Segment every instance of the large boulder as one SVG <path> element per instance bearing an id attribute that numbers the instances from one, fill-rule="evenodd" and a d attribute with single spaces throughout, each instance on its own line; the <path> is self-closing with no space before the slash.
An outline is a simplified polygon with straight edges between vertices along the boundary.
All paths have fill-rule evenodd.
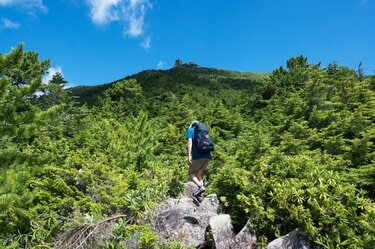
<path id="1" fill-rule="evenodd" d="M 296 229 L 282 237 L 279 238 L 273 241 L 267 245 L 267 249 L 312 249 L 316 248 L 311 240 L 307 234 L 303 232 L 299 229 Z"/>
<path id="2" fill-rule="evenodd" d="M 221 249 L 239 249 L 237 248 L 250 249 L 255 243 L 255 236 L 251 235 L 247 226 L 237 235 L 234 234 L 230 216 L 225 214 L 221 214 L 221 206 L 216 194 L 207 195 L 201 203 L 195 203 L 191 196 L 197 189 L 194 183 L 189 182 L 185 184 L 185 192 L 177 199 L 171 198 L 157 208 L 153 215 L 152 224 L 158 235 L 159 243 L 163 244 L 169 241 L 178 241 L 187 245 L 191 245 L 198 248 L 204 247 Z"/>
<path id="3" fill-rule="evenodd" d="M 209 233 L 211 234 L 213 240 L 209 248 L 222 249 L 249 249 L 256 248 L 256 237 L 250 233 L 249 226 L 248 222 L 241 231 L 237 235 L 233 232 L 233 228 L 230 216 L 226 214 L 220 214 L 212 217 L 210 219 Z"/>
<path id="4" fill-rule="evenodd" d="M 249 249 L 256 248 L 256 236 L 250 233 L 250 224 L 248 220 L 248 222 L 243 228 L 234 238 L 231 243 L 231 247 L 229 248 L 238 249 Z"/>
<path id="5" fill-rule="evenodd" d="M 205 234 L 207 228 L 211 217 L 218 215 L 220 208 L 220 204 L 216 195 L 214 194 L 209 195 L 199 204 L 194 202 L 192 198 L 188 196 L 193 192 L 194 184 L 189 182 L 186 186 L 186 190 L 184 195 L 177 199 L 172 198 L 168 199 L 165 203 L 157 208 L 154 214 L 152 223 L 158 234 L 159 239 L 159 243 L 163 244 L 167 241 L 179 241 L 197 247 L 206 243 Z"/>
<path id="6" fill-rule="evenodd" d="M 234 236 L 233 229 L 230 216 L 227 214 L 221 214 L 219 215 L 213 216 L 210 218 L 209 225 L 210 231 L 212 235 L 215 246 L 214 248 L 219 249 L 225 249 L 230 248 L 230 244 L 233 239 Z"/>

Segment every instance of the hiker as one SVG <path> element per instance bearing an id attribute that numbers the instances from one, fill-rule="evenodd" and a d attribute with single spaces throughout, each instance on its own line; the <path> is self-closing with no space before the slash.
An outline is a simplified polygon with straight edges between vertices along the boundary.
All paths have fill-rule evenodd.
<path id="1" fill-rule="evenodd" d="M 189 170 L 188 172 L 190 180 L 195 183 L 198 187 L 198 191 L 192 195 L 200 201 L 203 199 L 202 195 L 205 190 L 203 179 L 204 173 L 208 166 L 211 156 L 210 150 L 214 149 L 213 148 L 203 152 L 198 149 L 195 133 L 195 128 L 200 124 L 198 120 L 193 120 L 186 132 L 187 145 L 188 153 L 188 158 Z M 202 123 L 201 125 L 205 127 Z"/>

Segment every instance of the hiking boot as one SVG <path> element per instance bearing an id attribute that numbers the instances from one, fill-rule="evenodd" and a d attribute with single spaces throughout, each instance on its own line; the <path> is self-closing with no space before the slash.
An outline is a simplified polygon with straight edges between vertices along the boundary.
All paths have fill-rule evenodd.
<path id="1" fill-rule="evenodd" d="M 202 192 L 201 194 L 197 195 L 199 194 L 194 194 L 192 195 L 193 199 L 194 200 L 198 202 L 199 203 L 201 203 L 203 201 L 204 197 L 202 196 Z"/>
<path id="2" fill-rule="evenodd" d="M 200 203 L 201 201 L 198 197 L 193 194 L 192 193 L 192 198 L 195 205 L 200 206 Z"/>
<path id="3" fill-rule="evenodd" d="M 200 186 L 199 188 L 198 186 L 198 190 L 195 194 L 194 192 L 194 196 L 201 196 L 205 191 L 205 187 L 204 186 Z"/>

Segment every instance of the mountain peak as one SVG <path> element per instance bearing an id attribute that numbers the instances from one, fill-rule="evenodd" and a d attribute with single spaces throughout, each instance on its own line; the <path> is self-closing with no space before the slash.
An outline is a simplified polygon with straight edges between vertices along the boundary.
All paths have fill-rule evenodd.
<path id="1" fill-rule="evenodd" d="M 178 58 L 178 59 L 175 60 L 174 68 L 175 67 L 180 67 L 184 66 L 193 67 L 200 67 L 199 65 L 193 62 L 182 63 L 184 62 L 182 60 Z"/>

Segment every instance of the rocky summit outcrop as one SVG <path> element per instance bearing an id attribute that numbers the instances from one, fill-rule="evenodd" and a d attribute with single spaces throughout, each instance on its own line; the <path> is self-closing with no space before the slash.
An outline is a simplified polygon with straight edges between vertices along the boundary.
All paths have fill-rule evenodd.
<path id="1" fill-rule="evenodd" d="M 158 235 L 159 243 L 163 244 L 169 241 L 178 241 L 184 244 L 199 248 L 234 249 L 249 249 L 256 248 L 256 236 L 252 234 L 249 229 L 250 225 L 246 224 L 242 230 L 237 234 L 234 233 L 230 215 L 222 213 L 222 207 L 216 195 L 212 194 L 207 195 L 201 203 L 195 203 L 191 197 L 196 190 L 195 184 L 189 182 L 185 184 L 185 192 L 178 198 L 171 198 L 157 208 L 154 213 L 152 219 L 152 224 Z M 298 228 L 290 233 L 273 241 L 267 245 L 267 249 L 314 249 L 316 248 L 308 236 Z"/>
<path id="2" fill-rule="evenodd" d="M 185 184 L 185 192 L 181 197 L 176 199 L 172 198 L 168 199 L 165 203 L 157 208 L 153 216 L 153 226 L 158 233 L 159 241 L 162 244 L 168 241 L 179 241 L 193 246 L 197 248 L 215 248 L 219 249 L 238 248 L 255 248 L 256 237 L 250 233 L 246 226 L 239 234 L 234 234 L 231 220 L 229 215 L 221 213 L 221 206 L 216 194 L 207 195 L 201 203 L 195 203 L 191 197 L 192 193 L 196 190 L 196 186 L 189 182 Z"/>

